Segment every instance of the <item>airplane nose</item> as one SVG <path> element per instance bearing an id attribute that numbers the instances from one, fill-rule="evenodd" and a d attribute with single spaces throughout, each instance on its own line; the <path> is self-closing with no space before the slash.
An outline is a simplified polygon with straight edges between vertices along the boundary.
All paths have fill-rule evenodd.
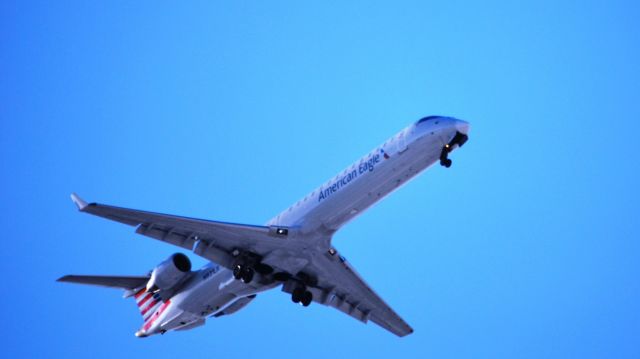
<path id="1" fill-rule="evenodd" d="M 470 127 L 469 123 L 465 121 L 456 119 L 455 122 L 455 126 L 457 131 L 465 135 L 469 135 L 468 134 Z"/>

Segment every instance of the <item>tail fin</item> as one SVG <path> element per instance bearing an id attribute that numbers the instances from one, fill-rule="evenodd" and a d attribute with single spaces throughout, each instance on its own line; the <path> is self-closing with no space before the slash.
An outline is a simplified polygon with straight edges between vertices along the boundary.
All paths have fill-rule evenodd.
<path id="1" fill-rule="evenodd" d="M 124 289 L 124 298 L 134 297 L 139 310 L 144 322 L 143 327 L 136 334 L 136 336 L 145 337 L 149 335 L 148 331 L 154 323 L 154 322 L 165 310 L 170 305 L 171 301 L 162 298 L 159 292 L 147 292 L 146 285 L 151 276 L 97 276 L 75 275 L 67 275 L 58 279 L 59 282 L 65 282 L 94 285 Z"/>
<path id="2" fill-rule="evenodd" d="M 161 296 L 156 292 L 146 292 L 146 288 L 141 288 L 134 296 L 136 303 L 145 323 L 149 320 L 152 316 L 165 302 Z"/>

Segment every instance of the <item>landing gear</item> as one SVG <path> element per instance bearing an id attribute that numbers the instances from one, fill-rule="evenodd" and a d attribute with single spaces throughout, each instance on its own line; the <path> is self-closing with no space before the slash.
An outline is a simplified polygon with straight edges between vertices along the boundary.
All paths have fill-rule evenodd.
<path id="1" fill-rule="evenodd" d="M 297 288 L 293 290 L 291 300 L 295 303 L 299 303 L 304 293 L 304 289 L 302 288 Z"/>
<path id="2" fill-rule="evenodd" d="M 242 277 L 243 278 L 241 278 L 244 283 L 250 283 L 252 280 L 254 276 L 254 270 L 250 267 L 246 266 L 248 267 L 243 268 Z"/>
<path id="3" fill-rule="evenodd" d="M 299 303 L 305 307 L 309 306 L 312 301 L 313 297 L 312 293 L 302 287 L 297 287 L 299 288 L 294 289 L 292 293 L 292 297 L 291 298 L 294 303 Z"/>
<path id="4" fill-rule="evenodd" d="M 252 266 L 238 264 L 234 267 L 233 272 L 234 278 L 238 280 L 242 280 L 245 283 L 249 283 L 251 282 L 253 278 L 255 273 L 254 269 L 250 267 Z"/>
<path id="5" fill-rule="evenodd" d="M 240 280 L 242 277 L 242 269 L 243 269 L 242 265 L 238 264 L 234 266 L 233 273 L 234 277 L 236 280 Z"/>
<path id="6" fill-rule="evenodd" d="M 443 147 L 441 152 L 440 159 L 440 164 L 448 169 L 452 165 L 452 161 L 448 158 L 448 154 L 453 150 L 455 145 L 458 145 L 458 147 L 462 147 L 468 140 L 468 136 L 457 131 L 455 135 L 450 142 Z"/>
<path id="7" fill-rule="evenodd" d="M 305 307 L 309 306 L 311 304 L 313 297 L 312 293 L 306 290 L 302 298 L 301 299 L 300 303 Z"/>
<path id="8" fill-rule="evenodd" d="M 261 257 L 255 254 L 248 252 L 242 252 L 238 250 L 233 250 L 232 255 L 236 257 L 233 268 L 233 275 L 236 280 L 241 280 L 245 283 L 251 283 L 256 274 L 263 277 L 271 274 L 274 270 L 271 266 L 261 263 Z"/>
<path id="9" fill-rule="evenodd" d="M 451 148 L 449 144 L 446 144 L 442 149 L 440 157 L 440 162 L 441 166 L 448 168 L 452 165 L 452 160 L 448 158 L 448 153 L 450 152 L 450 148 Z"/>

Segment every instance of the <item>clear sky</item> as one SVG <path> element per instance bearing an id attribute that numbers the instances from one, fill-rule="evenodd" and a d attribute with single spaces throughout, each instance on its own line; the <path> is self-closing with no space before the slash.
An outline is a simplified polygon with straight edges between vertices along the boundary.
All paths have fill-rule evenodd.
<path id="1" fill-rule="evenodd" d="M 640 358 L 640 283 L 638 122 L 640 118 L 640 10 L 634 1 L 432 2 L 278 2 L 48 1 L 38 2 L 0 1 L 0 225 L 2 229 L 2 284 L 0 337 L 3 357 L 204 357 L 323 358 L 331 357 L 512 358 Z M 142 324 L 133 302 L 114 290 L 54 283 L 63 274 L 143 274 L 176 250 L 168 245 L 134 234 L 132 228 L 76 212 L 68 194 L 75 191 L 90 201 L 210 219 L 261 224 L 410 123 L 430 113 L 454 116 L 472 123 L 469 143 L 453 155 L 453 168 L 434 167 L 344 228 L 333 241 L 377 292 L 415 328 L 415 333 L 401 340 L 372 324 L 364 325 L 332 309 L 316 305 L 303 309 L 278 290 L 260 295 L 252 305 L 232 316 L 209 321 L 204 328 L 141 340 L 132 335 Z M 196 266 L 205 263 L 191 254 Z"/>

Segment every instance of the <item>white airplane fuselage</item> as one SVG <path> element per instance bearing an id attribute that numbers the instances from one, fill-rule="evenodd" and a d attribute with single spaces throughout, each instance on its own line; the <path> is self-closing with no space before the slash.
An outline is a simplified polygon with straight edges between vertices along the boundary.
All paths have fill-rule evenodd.
<path id="1" fill-rule="evenodd" d="M 432 120 L 415 123 L 407 127 L 296 203 L 269 221 L 266 225 L 288 229 L 290 238 L 301 243 L 310 251 L 318 250 L 323 252 L 330 248 L 330 241 L 333 233 L 380 200 L 438 161 L 442 159 L 442 151 L 457 134 L 467 134 L 469 126 L 466 122 L 452 118 L 438 117 Z M 232 271 L 211 262 L 190 275 L 170 299 L 153 314 L 136 335 L 145 336 L 173 330 L 189 329 L 203 324 L 206 317 L 233 313 L 248 304 L 256 293 L 271 289 L 280 284 L 276 282 L 263 285 L 236 280 Z M 448 153 L 459 146 L 454 143 Z"/>

